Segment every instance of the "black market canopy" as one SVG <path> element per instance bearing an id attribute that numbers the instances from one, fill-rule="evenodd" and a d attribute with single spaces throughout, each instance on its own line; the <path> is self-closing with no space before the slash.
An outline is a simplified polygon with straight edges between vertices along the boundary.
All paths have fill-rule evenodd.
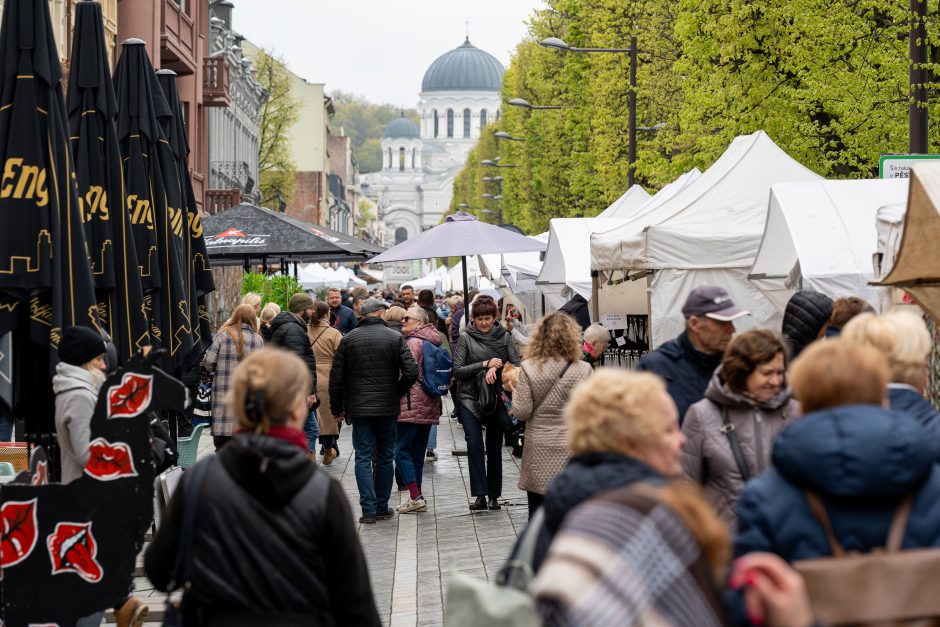
<path id="1" fill-rule="evenodd" d="M 243 203 L 212 216 L 206 217 L 203 221 L 204 238 L 211 265 L 216 266 L 241 264 L 268 258 L 278 258 L 294 262 L 309 261 L 334 262 L 355 261 L 365 261 L 382 251 L 381 247 L 319 225 L 306 222 L 265 208 Z"/>

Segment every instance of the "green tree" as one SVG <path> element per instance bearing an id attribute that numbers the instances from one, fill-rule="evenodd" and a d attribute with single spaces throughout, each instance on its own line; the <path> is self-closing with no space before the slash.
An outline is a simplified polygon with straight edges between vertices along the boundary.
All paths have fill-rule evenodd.
<path id="1" fill-rule="evenodd" d="M 354 153 L 359 164 L 360 172 L 367 173 L 381 170 L 382 160 L 380 144 L 385 129 L 389 122 L 403 114 L 417 124 L 420 122 L 416 109 L 402 109 L 389 104 L 372 104 L 361 96 L 337 90 L 330 93 L 336 112 L 329 124 L 332 133 L 339 134 L 341 130 L 350 137 Z"/>
<path id="2" fill-rule="evenodd" d="M 262 198 L 261 204 L 279 211 L 281 200 L 288 203 L 295 190 L 296 166 L 292 159 L 290 144 L 290 129 L 298 119 L 301 103 L 292 97 L 290 89 L 290 77 L 286 66 L 283 61 L 262 50 L 254 60 L 254 66 L 257 70 L 257 80 L 268 93 L 268 97 L 262 107 L 260 118 L 259 145 L 259 188 Z"/>

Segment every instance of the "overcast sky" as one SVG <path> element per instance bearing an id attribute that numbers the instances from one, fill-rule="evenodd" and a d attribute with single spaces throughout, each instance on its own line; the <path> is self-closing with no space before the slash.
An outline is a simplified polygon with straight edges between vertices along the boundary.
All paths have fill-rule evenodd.
<path id="1" fill-rule="evenodd" d="M 234 0 L 233 28 L 258 46 L 272 49 L 287 62 L 292 71 L 310 82 L 326 83 L 327 91 L 337 89 L 362 95 L 373 102 L 414 108 L 425 70 L 437 57 L 463 43 L 469 19 L 470 40 L 476 46 L 492 54 L 506 66 L 516 45 L 526 34 L 526 22 L 533 11 L 544 6 L 542 0 L 421 0 L 390 1 L 386 0 Z"/>

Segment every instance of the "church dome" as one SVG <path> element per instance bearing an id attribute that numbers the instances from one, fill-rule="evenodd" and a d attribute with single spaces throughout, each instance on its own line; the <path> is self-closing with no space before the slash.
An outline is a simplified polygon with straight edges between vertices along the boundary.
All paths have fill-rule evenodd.
<path id="1" fill-rule="evenodd" d="M 502 77 L 505 71 L 503 66 L 495 57 L 471 44 L 468 38 L 461 46 L 437 58 L 428 69 L 424 76 L 422 84 L 422 92 L 441 91 L 500 91 Z"/>
<path id="2" fill-rule="evenodd" d="M 384 133 L 384 138 L 417 138 L 420 136 L 419 129 L 413 121 L 403 115 L 395 119 L 388 124 Z"/>

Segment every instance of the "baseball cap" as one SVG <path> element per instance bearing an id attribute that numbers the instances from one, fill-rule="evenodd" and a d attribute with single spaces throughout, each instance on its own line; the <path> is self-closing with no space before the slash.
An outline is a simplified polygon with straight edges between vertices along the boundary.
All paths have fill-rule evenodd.
<path id="1" fill-rule="evenodd" d="M 750 314 L 750 312 L 736 306 L 728 293 L 723 287 L 704 285 L 694 288 L 687 298 L 682 308 L 683 315 L 687 318 L 694 316 L 699 317 L 707 317 L 718 321 L 729 322 Z"/>

